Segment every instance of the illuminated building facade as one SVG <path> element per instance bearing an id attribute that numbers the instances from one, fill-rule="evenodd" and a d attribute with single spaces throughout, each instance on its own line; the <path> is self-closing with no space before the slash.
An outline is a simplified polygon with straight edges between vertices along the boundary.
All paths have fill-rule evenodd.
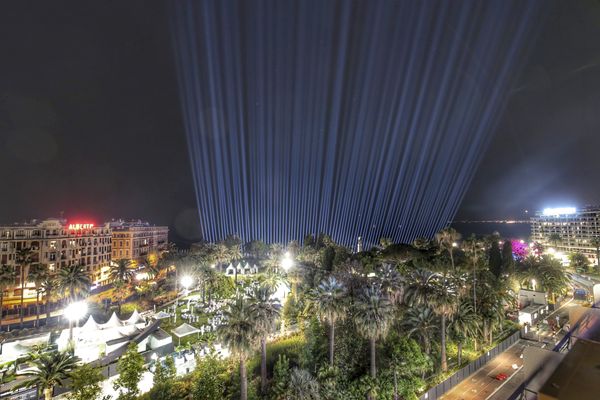
<path id="1" fill-rule="evenodd" d="M 111 258 L 111 246 L 112 236 L 109 224 L 99 226 L 89 223 L 69 223 L 63 219 L 47 219 L 42 221 L 35 220 L 29 223 L 0 226 L 0 264 L 14 266 L 17 274 L 14 287 L 6 289 L 4 305 L 10 310 L 18 307 L 21 292 L 24 288 L 24 298 L 27 303 L 33 302 L 36 297 L 35 284 L 27 282 L 28 278 L 29 267 L 25 268 L 23 272 L 26 284 L 21 289 L 21 269 L 18 263 L 18 251 L 27 248 L 32 250 L 31 258 L 32 264 L 40 264 L 46 267 L 51 275 L 55 274 L 62 268 L 75 264 L 83 266 L 95 284 L 100 284 L 108 278 Z"/>
<path id="2" fill-rule="evenodd" d="M 119 220 L 109 223 L 112 230 L 113 245 L 112 250 L 112 259 L 117 260 L 122 259 L 141 260 L 155 253 L 159 254 L 167 250 L 168 246 L 168 226 L 155 226 L 151 225 L 147 222 L 137 221 L 127 221 Z"/>
<path id="3" fill-rule="evenodd" d="M 536 213 L 531 219 L 531 237 L 533 241 L 539 242 L 559 253 L 566 255 L 577 252 L 586 255 L 592 263 L 596 264 L 596 253 L 597 249 L 593 239 L 600 238 L 600 207 L 587 207 L 579 209 L 572 207 L 563 207 L 561 208 L 548 208 Z"/>

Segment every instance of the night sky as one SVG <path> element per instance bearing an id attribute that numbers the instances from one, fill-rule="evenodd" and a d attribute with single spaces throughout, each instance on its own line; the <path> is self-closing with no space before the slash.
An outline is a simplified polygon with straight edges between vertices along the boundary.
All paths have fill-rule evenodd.
<path id="1" fill-rule="evenodd" d="M 112 218 L 139 218 L 171 226 L 174 240 L 185 242 L 200 237 L 196 198 L 187 145 L 167 8 L 163 2 L 134 1 L 88 2 L 37 2 L 19 1 L 2 3 L 0 14 L 0 180 L 3 189 L 0 204 L 0 222 L 11 222 L 64 214 L 67 218 L 97 222 Z M 594 178 L 599 169 L 600 129 L 600 33 L 600 8 L 596 0 L 547 3 L 537 37 L 514 85 L 491 141 L 458 211 L 458 218 L 519 217 L 524 209 L 535 209 L 566 203 L 580 205 L 600 202 L 600 186 Z"/>

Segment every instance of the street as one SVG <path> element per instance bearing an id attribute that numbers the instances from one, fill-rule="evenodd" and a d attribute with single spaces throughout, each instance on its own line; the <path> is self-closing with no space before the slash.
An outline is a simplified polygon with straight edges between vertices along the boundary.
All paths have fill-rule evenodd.
<path id="1" fill-rule="evenodd" d="M 495 380 L 495 376 L 502 373 L 506 375 L 510 378 L 517 370 L 512 367 L 515 365 L 519 368 L 523 365 L 523 361 L 520 357 L 524 348 L 528 345 L 528 341 L 524 340 L 520 340 L 512 346 L 489 362 L 469 377 L 439 398 L 446 400 L 484 400 L 491 396 L 505 381 Z"/>

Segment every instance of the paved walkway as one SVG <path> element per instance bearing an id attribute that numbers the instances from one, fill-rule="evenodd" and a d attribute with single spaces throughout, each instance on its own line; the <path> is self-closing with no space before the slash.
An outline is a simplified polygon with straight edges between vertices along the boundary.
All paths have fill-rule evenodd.
<path id="1" fill-rule="evenodd" d="M 519 369 L 522 365 L 523 361 L 520 357 L 527 344 L 525 340 L 520 340 L 505 351 L 497 356 L 477 371 L 440 398 L 446 400 L 483 400 L 487 399 L 505 382 L 496 380 L 495 376 L 501 373 L 505 374 L 509 377 L 517 372 L 513 367 L 515 363 Z"/>

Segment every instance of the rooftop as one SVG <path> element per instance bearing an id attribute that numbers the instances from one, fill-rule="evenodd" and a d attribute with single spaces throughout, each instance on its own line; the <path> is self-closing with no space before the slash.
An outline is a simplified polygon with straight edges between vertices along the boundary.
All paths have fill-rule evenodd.
<path id="1" fill-rule="evenodd" d="M 553 373 L 539 391 L 539 400 L 559 399 L 564 400 L 589 400 L 598 399 L 598 394 L 600 391 L 600 344 L 582 340 L 578 340 Z"/>

